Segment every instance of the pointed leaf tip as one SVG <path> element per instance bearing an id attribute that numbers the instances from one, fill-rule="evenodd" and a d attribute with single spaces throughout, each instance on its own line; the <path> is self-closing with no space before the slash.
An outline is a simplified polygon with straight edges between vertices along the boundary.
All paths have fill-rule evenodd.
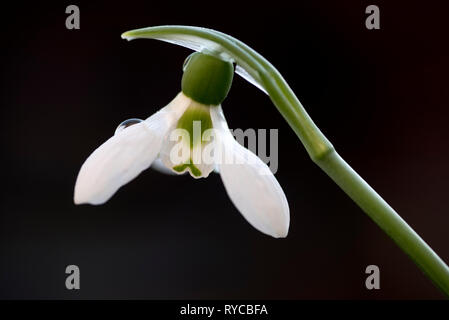
<path id="1" fill-rule="evenodd" d="M 123 39 L 132 40 L 141 38 L 154 39 L 163 41 L 185 47 L 195 51 L 201 51 L 205 50 L 216 53 L 233 60 L 236 64 L 236 73 L 255 86 L 267 94 L 267 91 L 259 75 L 260 72 L 266 72 L 267 65 L 271 66 L 263 57 L 240 41 L 226 34 L 210 29 L 192 26 L 168 25 L 129 30 L 121 35 Z"/>

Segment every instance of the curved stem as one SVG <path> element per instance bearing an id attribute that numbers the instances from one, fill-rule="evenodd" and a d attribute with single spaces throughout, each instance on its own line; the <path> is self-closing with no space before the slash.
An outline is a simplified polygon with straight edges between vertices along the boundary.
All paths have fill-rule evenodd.
<path id="1" fill-rule="evenodd" d="M 415 262 L 442 291 L 449 296 L 449 270 L 447 266 L 439 257 L 423 240 L 362 178 L 333 150 L 316 162 L 320 168 L 324 170 L 364 211 L 377 224 L 391 237 L 402 250 L 412 258 Z"/>
<path id="2" fill-rule="evenodd" d="M 320 140 L 322 134 L 307 114 L 286 83 L 281 89 L 281 95 L 276 91 L 271 94 L 271 85 L 269 79 L 265 79 L 266 88 L 272 100 L 300 138 L 311 144 L 308 152 L 311 158 L 368 216 L 395 241 L 395 242 L 419 267 L 434 283 L 442 292 L 449 296 L 449 268 L 439 256 L 424 241 L 374 189 L 369 186 L 338 154 L 327 139 Z M 297 111 L 301 115 L 292 119 L 290 114 L 292 109 Z M 302 134 L 303 125 L 309 130 L 307 137 Z M 290 99 L 285 99 L 286 95 L 290 96 Z"/>
<path id="3" fill-rule="evenodd" d="M 209 29 L 185 26 L 160 26 L 128 31 L 121 36 L 129 40 L 137 38 L 153 38 L 181 45 L 198 50 L 206 48 L 220 54 L 228 55 L 260 85 L 265 89 L 274 104 L 304 145 L 312 160 L 335 181 L 340 188 L 353 199 L 368 216 L 395 241 L 398 245 L 445 294 L 449 296 L 449 268 L 439 257 L 405 221 L 338 155 L 333 146 L 322 133 L 309 116 L 291 89 L 278 71 L 263 57 L 244 43 L 226 34 Z"/>

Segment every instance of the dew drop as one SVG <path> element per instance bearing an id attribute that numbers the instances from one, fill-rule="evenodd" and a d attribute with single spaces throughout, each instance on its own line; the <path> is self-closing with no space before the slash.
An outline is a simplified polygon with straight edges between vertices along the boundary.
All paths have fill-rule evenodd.
<path id="1" fill-rule="evenodd" d="M 134 118 L 130 118 L 132 119 L 128 119 L 120 123 L 116 129 L 114 135 L 133 125 L 143 122 L 143 120 L 142 119 Z"/>

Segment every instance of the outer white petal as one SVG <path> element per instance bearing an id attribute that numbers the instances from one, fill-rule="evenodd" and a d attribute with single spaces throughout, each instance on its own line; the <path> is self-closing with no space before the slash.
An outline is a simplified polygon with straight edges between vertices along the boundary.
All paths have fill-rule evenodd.
<path id="1" fill-rule="evenodd" d="M 176 172 L 166 167 L 162 161 L 160 157 L 159 157 L 155 159 L 151 166 L 152 169 L 159 172 L 163 174 L 170 175 L 176 175 Z"/>
<path id="2" fill-rule="evenodd" d="M 172 123 L 177 121 L 177 120 L 187 106 L 190 100 L 180 93 L 171 103 L 141 123 L 133 125 L 119 132 L 104 143 L 91 154 L 81 167 L 75 186 L 74 201 L 77 204 L 85 203 L 96 204 L 101 204 L 107 201 L 119 188 L 133 179 L 143 171 L 149 167 L 160 151 L 166 134 Z"/>
<path id="3" fill-rule="evenodd" d="M 227 155 L 219 166 L 220 173 L 225 187 L 229 196 L 237 208 L 249 223 L 262 232 L 277 238 L 286 237 L 288 233 L 290 218 L 288 202 L 284 193 L 278 182 L 266 164 L 253 153 L 242 146 L 235 140 L 229 130 L 225 119 L 222 112 L 221 107 L 211 110 L 211 117 L 215 129 L 219 130 L 220 134 L 220 141 L 223 152 Z M 229 156 L 232 156 L 233 162 L 229 164 Z"/>

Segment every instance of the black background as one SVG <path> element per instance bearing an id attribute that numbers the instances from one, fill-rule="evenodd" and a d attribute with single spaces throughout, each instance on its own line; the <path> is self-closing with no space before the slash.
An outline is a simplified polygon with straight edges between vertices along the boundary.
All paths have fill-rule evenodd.
<path id="1" fill-rule="evenodd" d="M 119 122 L 132 117 L 145 118 L 167 104 L 180 90 L 181 68 L 188 49 L 152 40 L 123 41 L 119 35 L 128 29 L 165 24 L 196 25 L 220 30 L 242 40 L 262 54 L 280 70 L 310 114 L 341 155 L 361 174 L 444 259 L 449 261 L 447 188 L 449 155 L 447 119 L 449 114 L 447 1 L 393 1 L 305 1 L 254 3 L 219 1 L 178 3 L 171 1 L 20 3 L 2 8 L 1 115 L 2 184 L 0 226 L 0 298 L 23 298 L 230 299 L 439 299 L 443 297 L 413 263 L 310 159 L 292 131 L 264 94 L 237 76 L 223 108 L 231 128 L 279 128 L 279 169 L 276 175 L 289 201 L 291 213 L 290 233 L 286 239 L 273 239 L 258 232 L 245 221 L 228 198 L 218 174 L 198 181 L 186 176 L 166 176 L 152 170 L 146 171 L 102 206 L 75 206 L 72 201 L 75 178 L 82 163 L 95 148 L 112 135 Z M 66 265 L 77 264 L 81 271 L 81 290 L 69 291 L 64 287 Z M 371 264 L 380 266 L 382 289 L 370 291 L 365 288 L 365 267 Z M 81 7 L 81 30 L 65 29 L 65 7 L 71 3 Z M 365 29 L 365 7 L 371 3 L 380 6 L 381 30 Z"/>

